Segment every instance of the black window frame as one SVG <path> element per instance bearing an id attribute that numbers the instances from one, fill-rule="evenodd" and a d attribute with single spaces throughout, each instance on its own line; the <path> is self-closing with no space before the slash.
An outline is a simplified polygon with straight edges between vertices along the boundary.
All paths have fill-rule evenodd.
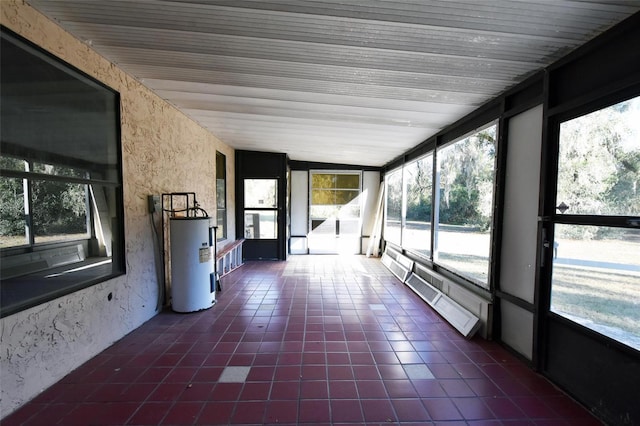
<path id="1" fill-rule="evenodd" d="M 75 246 L 82 247 L 86 255 L 85 259 L 52 266 L 43 266 L 33 273 L 25 266 L 25 272 L 0 274 L 0 282 L 3 292 L 0 302 L 0 318 L 5 317 L 111 279 L 126 274 L 122 161 L 121 123 L 120 114 L 120 96 L 118 92 L 1 25 L 0 30 L 3 41 L 13 44 L 23 54 L 54 68 L 72 81 L 84 85 L 102 96 L 94 102 L 108 101 L 104 106 L 105 118 L 102 126 L 110 132 L 101 137 L 99 142 L 105 150 L 107 161 L 102 163 L 65 155 L 60 149 L 47 149 L 48 145 L 31 142 L 3 137 L 0 145 L 2 156 L 26 161 L 30 164 L 37 163 L 88 170 L 84 177 L 42 173 L 4 168 L 0 169 L 0 178 L 19 179 L 26 183 L 36 181 L 85 185 L 87 237 L 38 242 L 34 240 L 33 231 L 25 244 L 0 248 L 0 252 L 3 262 L 35 254 L 50 253 L 54 255 Z M 111 235 L 107 247 L 95 248 L 96 226 L 93 218 L 100 212 L 107 213 L 101 219 Z M 92 192 L 102 191 L 98 197 L 103 204 L 101 209 L 96 206 L 95 197 L 90 196 Z M 70 279 L 54 281 L 45 286 L 46 279 L 66 275 Z M 28 291 L 22 291 L 19 287 L 32 282 Z M 75 274 L 79 269 L 90 269 L 91 273 Z M 54 107 L 46 105 L 44 114 L 50 114 Z M 44 125 L 38 131 L 45 133 L 50 130 Z M 8 61 L 9 56 L 2 59 L 3 66 Z M 84 147 L 90 150 L 93 146 L 88 143 Z M 108 264 L 103 268 L 94 266 L 102 264 Z M 25 214 L 27 223 L 33 222 Z"/>
<path id="2" fill-rule="evenodd" d="M 216 150 L 216 220 L 217 224 L 216 237 L 216 241 L 223 241 L 227 239 L 227 189 L 226 166 L 226 156 L 222 153 Z M 219 191 L 222 187 L 223 193 L 221 197 Z"/>

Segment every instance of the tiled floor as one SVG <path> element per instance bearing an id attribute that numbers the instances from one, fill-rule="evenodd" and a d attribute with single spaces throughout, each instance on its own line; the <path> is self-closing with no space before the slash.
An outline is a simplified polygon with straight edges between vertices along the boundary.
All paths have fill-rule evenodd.
<path id="1" fill-rule="evenodd" d="M 590 425 L 601 424 L 581 407 L 498 345 L 478 338 L 467 341 L 397 280 L 376 260 L 363 257 L 294 256 L 287 262 L 250 262 L 223 279 L 224 290 L 211 310 L 190 314 L 162 313 L 85 364 L 6 419 L 1 425 L 146 425 L 301 424 L 326 425 L 358 424 L 385 425 Z"/>

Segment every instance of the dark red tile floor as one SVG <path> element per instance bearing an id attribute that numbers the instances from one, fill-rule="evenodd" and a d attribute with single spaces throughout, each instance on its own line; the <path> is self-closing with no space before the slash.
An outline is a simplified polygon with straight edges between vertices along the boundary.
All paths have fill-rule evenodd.
<path id="1" fill-rule="evenodd" d="M 382 425 L 600 425 L 588 412 L 497 344 L 477 338 L 467 341 L 386 270 L 378 260 L 362 257 L 294 256 L 287 262 L 251 262 L 223 278 L 223 289 L 214 308 L 194 314 L 162 313 L 83 365 L 2 421 L 2 425 L 151 425 L 302 424 L 325 425 L 361 424 Z"/>

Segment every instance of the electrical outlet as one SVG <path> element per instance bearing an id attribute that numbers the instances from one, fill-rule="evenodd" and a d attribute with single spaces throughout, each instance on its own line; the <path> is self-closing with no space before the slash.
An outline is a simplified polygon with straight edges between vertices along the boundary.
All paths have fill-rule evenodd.
<path id="1" fill-rule="evenodd" d="M 149 213 L 161 212 L 162 210 L 161 196 L 157 195 L 149 195 L 148 198 L 148 205 Z"/>

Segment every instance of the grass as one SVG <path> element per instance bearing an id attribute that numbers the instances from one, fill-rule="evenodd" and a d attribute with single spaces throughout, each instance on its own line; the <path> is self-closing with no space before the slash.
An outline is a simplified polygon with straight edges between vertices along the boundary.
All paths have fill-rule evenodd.
<path id="1" fill-rule="evenodd" d="M 599 332 L 640 350 L 640 284 L 637 276 L 625 275 L 602 271 L 588 271 L 564 267 L 557 267 L 554 271 L 551 310 L 556 313 L 595 331 Z"/>

